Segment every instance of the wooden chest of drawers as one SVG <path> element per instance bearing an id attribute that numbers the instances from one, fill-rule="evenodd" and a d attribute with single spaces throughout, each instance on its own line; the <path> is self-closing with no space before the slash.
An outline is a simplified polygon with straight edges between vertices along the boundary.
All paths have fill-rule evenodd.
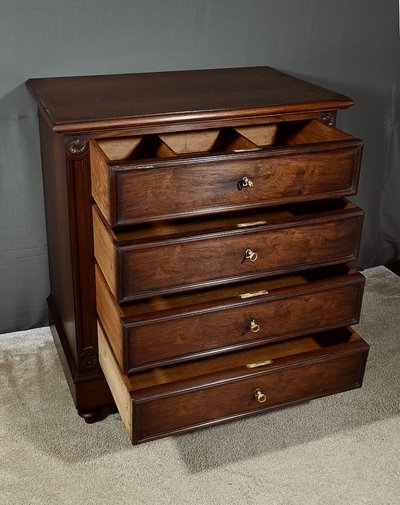
<path id="1" fill-rule="evenodd" d="M 89 422 L 101 416 L 101 408 L 115 401 L 133 444 L 261 412 L 361 386 L 369 346 L 348 326 L 359 321 L 364 283 L 363 277 L 349 263 L 357 258 L 364 212 L 342 197 L 356 194 L 363 142 L 335 128 L 336 110 L 353 105 L 350 99 L 266 67 L 253 68 L 45 79 L 32 79 L 26 84 L 38 103 L 48 239 L 51 294 L 48 299 L 51 327 L 78 412 Z"/>

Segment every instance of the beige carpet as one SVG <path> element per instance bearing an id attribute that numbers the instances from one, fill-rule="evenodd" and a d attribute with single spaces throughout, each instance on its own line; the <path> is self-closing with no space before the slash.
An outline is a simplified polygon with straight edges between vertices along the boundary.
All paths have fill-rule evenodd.
<path id="1" fill-rule="evenodd" d="M 383 266 L 367 271 L 367 287 L 364 300 L 362 322 L 357 329 L 372 346 L 363 388 L 294 407 L 182 436 L 131 447 L 117 414 L 96 425 L 87 425 L 76 415 L 48 328 L 10 334 L 0 335 L 0 435 L 0 503 L 6 505 L 21 504 L 108 504 L 241 505 L 245 504 L 298 505 L 400 505 L 400 279 Z"/>

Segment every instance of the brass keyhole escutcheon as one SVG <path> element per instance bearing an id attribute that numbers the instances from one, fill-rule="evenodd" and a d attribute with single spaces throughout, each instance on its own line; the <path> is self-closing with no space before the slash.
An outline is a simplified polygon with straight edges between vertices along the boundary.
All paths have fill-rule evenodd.
<path id="1" fill-rule="evenodd" d="M 256 333 L 260 330 L 260 326 L 257 324 L 255 319 L 254 318 L 250 320 L 249 325 L 251 331 L 255 333 Z"/>
<path id="2" fill-rule="evenodd" d="M 249 187 L 253 187 L 254 184 L 253 183 L 250 178 L 249 178 L 246 176 L 244 176 L 238 183 L 237 185 L 239 190 L 241 190 L 244 188 Z"/>
<path id="3" fill-rule="evenodd" d="M 256 388 L 255 393 L 254 391 L 254 396 L 256 400 L 260 403 L 264 403 L 265 402 L 267 398 L 265 394 L 262 392 L 260 388 Z"/>
<path id="4" fill-rule="evenodd" d="M 258 254 L 250 249 L 248 247 L 245 252 L 245 259 L 250 259 L 250 261 L 255 262 L 257 260 L 258 256 Z"/>

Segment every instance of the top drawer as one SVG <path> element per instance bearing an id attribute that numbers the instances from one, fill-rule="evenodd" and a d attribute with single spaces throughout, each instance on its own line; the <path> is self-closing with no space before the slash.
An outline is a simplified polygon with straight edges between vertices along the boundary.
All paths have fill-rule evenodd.
<path id="1" fill-rule="evenodd" d="M 92 193 L 100 210 L 111 226 L 124 225 L 257 207 L 356 194 L 363 142 L 317 120 L 310 120 L 263 125 L 104 139 L 91 142 Z"/>

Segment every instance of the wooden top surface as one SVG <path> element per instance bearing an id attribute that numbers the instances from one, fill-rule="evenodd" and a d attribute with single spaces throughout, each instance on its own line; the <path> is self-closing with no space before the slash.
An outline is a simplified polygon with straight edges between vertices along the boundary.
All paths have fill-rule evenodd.
<path id="1" fill-rule="evenodd" d="M 251 117 L 308 111 L 324 111 L 348 107 L 354 103 L 349 98 L 267 67 L 180 71 L 173 72 L 29 79 L 26 85 L 55 131 L 64 132 L 90 131 L 104 128 L 136 126 L 222 119 L 233 119 L 244 116 Z"/>

